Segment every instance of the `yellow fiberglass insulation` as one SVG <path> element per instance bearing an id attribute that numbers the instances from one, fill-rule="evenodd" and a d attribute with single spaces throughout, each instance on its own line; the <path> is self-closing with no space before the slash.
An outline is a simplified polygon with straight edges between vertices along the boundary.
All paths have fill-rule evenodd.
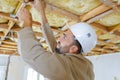
<path id="1" fill-rule="evenodd" d="M 59 27 L 64 26 L 67 20 L 68 21 L 72 20 L 63 15 L 56 14 L 53 12 L 45 11 L 48 22 L 50 26 Z M 31 8 L 30 11 L 32 13 L 32 17 L 34 21 L 39 21 L 40 23 L 40 14 L 37 12 L 39 11 L 37 11 L 33 8 Z"/>
<path id="2" fill-rule="evenodd" d="M 66 10 L 78 15 L 81 15 L 95 8 L 101 4 L 102 3 L 98 0 L 45 0 L 46 2 L 58 7 L 59 7 Z"/>
<path id="3" fill-rule="evenodd" d="M 17 5 L 18 1 L 16 0 L 0 0 L 0 12 L 11 13 L 13 12 Z M 6 21 L 8 20 L 1 18 L 0 18 L 0 23 L 8 22 Z"/>
<path id="4" fill-rule="evenodd" d="M 108 15 L 103 18 L 102 18 L 98 21 L 97 22 L 101 24 L 109 27 L 110 26 L 114 26 L 118 24 L 120 24 L 120 13 L 119 12 L 115 12 L 113 13 Z"/>

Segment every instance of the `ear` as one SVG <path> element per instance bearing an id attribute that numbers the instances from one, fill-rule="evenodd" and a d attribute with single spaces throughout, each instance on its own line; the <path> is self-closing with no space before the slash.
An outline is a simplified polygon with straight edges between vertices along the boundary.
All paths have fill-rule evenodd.
<path id="1" fill-rule="evenodd" d="M 78 48 L 76 45 L 74 45 L 70 47 L 69 51 L 70 53 L 74 53 L 75 54 L 77 52 Z"/>

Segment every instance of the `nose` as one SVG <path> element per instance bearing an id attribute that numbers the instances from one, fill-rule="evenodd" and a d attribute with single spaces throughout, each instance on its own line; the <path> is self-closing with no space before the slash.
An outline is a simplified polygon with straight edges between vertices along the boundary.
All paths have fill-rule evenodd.
<path id="1" fill-rule="evenodd" d="M 57 41 L 58 42 L 64 41 L 63 40 L 64 38 L 63 37 L 59 37 Z"/>

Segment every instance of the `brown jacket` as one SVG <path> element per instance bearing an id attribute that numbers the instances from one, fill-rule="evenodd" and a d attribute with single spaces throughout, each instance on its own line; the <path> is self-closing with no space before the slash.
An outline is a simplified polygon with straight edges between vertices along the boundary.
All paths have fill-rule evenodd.
<path id="1" fill-rule="evenodd" d="M 33 68 L 38 72 L 43 75 L 45 76 L 43 77 L 49 78 L 51 80 L 94 80 L 93 66 L 92 65 L 90 61 L 81 55 L 79 54 L 72 54 L 68 53 L 64 54 L 56 54 L 58 53 L 53 54 L 50 52 L 44 50 L 41 46 L 39 42 L 37 41 L 31 28 L 27 27 L 29 28 L 25 28 L 18 32 L 18 48 L 19 52 L 23 58 L 25 62 L 26 62 Z"/>

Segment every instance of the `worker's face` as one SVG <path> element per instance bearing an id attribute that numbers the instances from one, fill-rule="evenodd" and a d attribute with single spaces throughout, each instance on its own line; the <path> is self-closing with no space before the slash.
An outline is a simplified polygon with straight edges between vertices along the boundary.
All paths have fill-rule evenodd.
<path id="1" fill-rule="evenodd" d="M 62 36 L 59 37 L 61 38 L 58 38 L 57 43 L 57 49 L 56 50 L 60 53 L 69 53 L 70 51 L 70 47 L 71 47 L 74 40 L 74 38 L 72 32 L 70 30 L 66 31 Z"/>

